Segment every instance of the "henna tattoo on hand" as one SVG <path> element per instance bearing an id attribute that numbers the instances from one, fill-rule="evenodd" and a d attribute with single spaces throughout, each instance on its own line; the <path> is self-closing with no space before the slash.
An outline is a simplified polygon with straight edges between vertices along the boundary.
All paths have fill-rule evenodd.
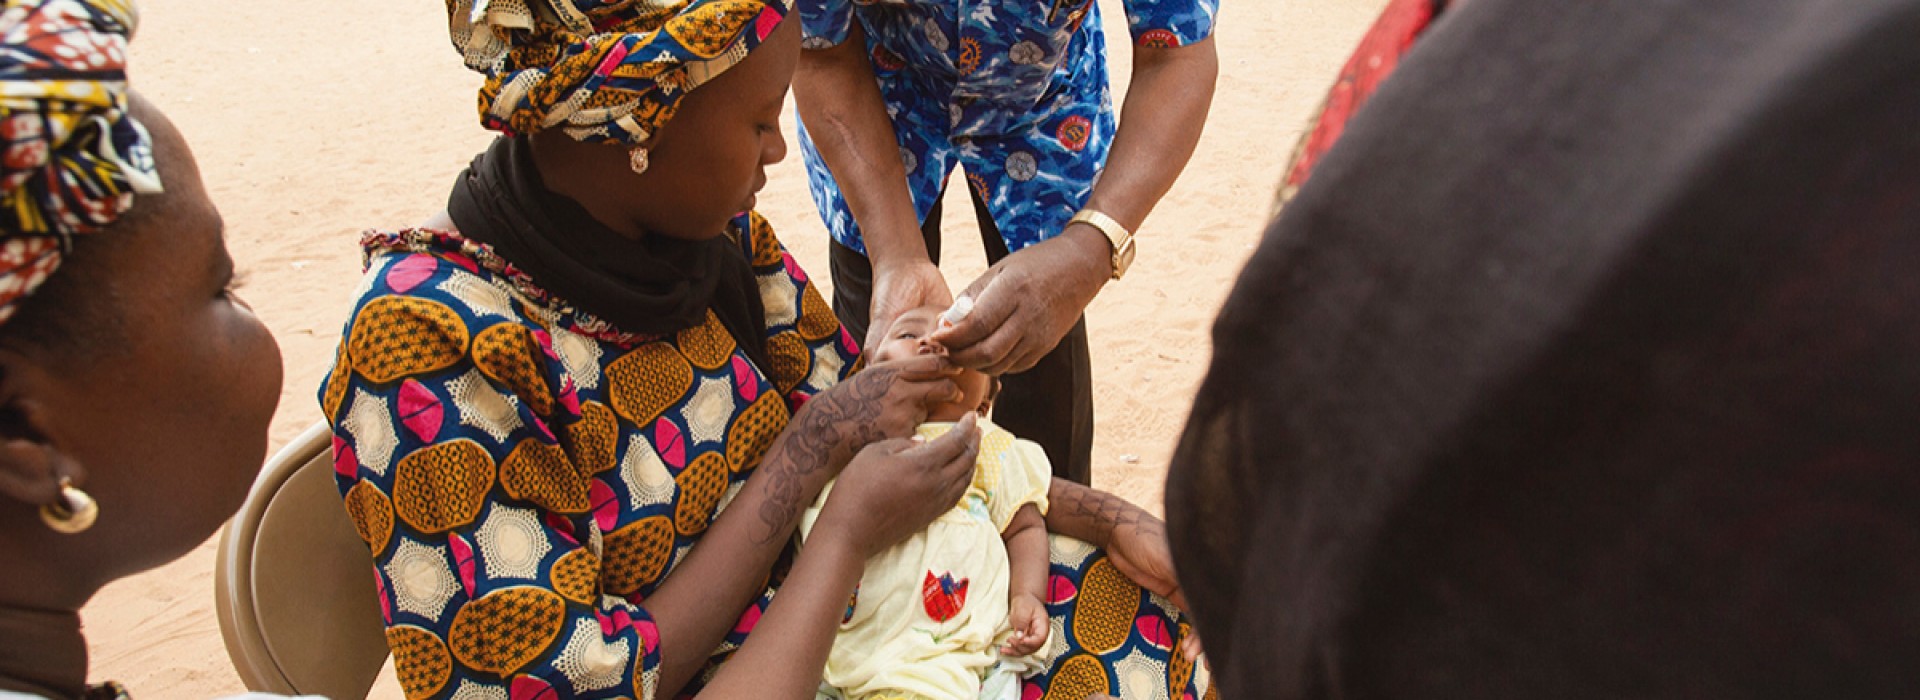
<path id="1" fill-rule="evenodd" d="M 901 372 L 897 367 L 870 367 L 810 400 L 771 447 L 757 474 L 764 474 L 767 495 L 758 512 L 766 529 L 755 541 L 762 545 L 791 534 L 805 505 L 803 495 L 818 492 L 825 480 L 810 486 L 806 481 L 822 470 L 843 465 L 860 448 L 885 436 L 877 421 L 885 407 L 884 398 Z"/>

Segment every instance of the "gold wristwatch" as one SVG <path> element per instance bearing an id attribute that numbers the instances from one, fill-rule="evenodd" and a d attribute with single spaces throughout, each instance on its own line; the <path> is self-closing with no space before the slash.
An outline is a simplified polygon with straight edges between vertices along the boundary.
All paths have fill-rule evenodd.
<path id="1" fill-rule="evenodd" d="M 1082 209 L 1071 218 L 1069 223 L 1084 223 L 1100 231 L 1109 241 L 1112 247 L 1112 280 L 1120 280 L 1134 259 L 1136 253 L 1133 233 L 1120 223 L 1104 213 L 1091 209 Z"/>

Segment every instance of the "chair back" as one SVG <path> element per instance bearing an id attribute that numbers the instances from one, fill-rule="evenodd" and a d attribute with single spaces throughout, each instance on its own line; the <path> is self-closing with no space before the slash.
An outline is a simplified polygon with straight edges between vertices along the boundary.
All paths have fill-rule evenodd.
<path id="1" fill-rule="evenodd" d="M 292 695 L 319 695 L 336 700 L 365 699 L 388 655 L 367 548 L 354 530 L 335 485 L 330 432 L 324 422 L 308 429 L 267 461 L 238 516 L 225 528 L 216 557 L 216 605 L 219 622 L 232 663 L 249 690 Z"/>

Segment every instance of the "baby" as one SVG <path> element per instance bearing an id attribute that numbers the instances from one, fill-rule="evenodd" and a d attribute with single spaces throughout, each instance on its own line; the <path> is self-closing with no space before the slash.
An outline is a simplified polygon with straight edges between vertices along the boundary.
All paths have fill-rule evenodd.
<path id="1" fill-rule="evenodd" d="M 1040 660 L 1031 657 L 1046 644 L 1050 626 L 1042 597 L 1050 563 L 1044 517 L 1051 474 L 1048 460 L 1038 444 L 1018 439 L 984 419 L 997 381 L 977 371 L 964 370 L 957 380 L 964 398 L 932 409 L 917 434 L 929 440 L 947 432 L 966 412 L 980 412 L 981 445 L 973 479 L 960 503 L 923 531 L 869 559 L 832 648 L 821 693 L 822 698 L 905 698 L 917 700 L 968 700 L 1019 696 L 1019 674 L 1040 669 Z M 946 350 L 925 339 L 939 325 L 942 308 L 929 307 L 912 310 L 896 319 L 868 359 L 874 362 Z M 831 483 L 803 518 L 800 535 L 803 544 L 832 488 Z"/>

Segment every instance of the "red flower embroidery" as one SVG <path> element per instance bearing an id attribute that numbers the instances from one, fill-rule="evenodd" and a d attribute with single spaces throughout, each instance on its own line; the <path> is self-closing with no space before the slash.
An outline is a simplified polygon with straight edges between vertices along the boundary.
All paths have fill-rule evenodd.
<path id="1" fill-rule="evenodd" d="M 938 622 L 945 622 L 954 618 L 964 606 L 968 584 L 968 579 L 955 579 L 950 572 L 937 577 L 929 570 L 923 584 L 923 606 L 929 617 Z"/>

